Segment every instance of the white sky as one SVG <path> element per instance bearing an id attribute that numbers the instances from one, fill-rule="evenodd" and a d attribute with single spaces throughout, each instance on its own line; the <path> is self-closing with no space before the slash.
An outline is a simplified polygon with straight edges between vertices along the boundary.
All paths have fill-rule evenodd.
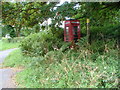
<path id="1" fill-rule="evenodd" d="M 70 2 L 72 0 L 60 0 L 60 5 L 64 3 L 66 1 Z"/>
<path id="2" fill-rule="evenodd" d="M 60 0 L 60 4 L 62 4 L 66 1 L 70 2 L 72 0 Z M 12 2 L 16 1 L 18 0 L 10 0 Z M 19 1 L 23 1 L 23 2 L 28 0 L 19 0 Z M 9 1 L 9 0 L 8 0 L 8 1 Z"/>

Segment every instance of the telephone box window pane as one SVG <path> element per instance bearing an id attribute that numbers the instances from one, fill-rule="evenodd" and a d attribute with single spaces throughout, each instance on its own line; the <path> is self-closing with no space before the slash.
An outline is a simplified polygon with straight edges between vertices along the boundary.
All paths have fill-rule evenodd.
<path id="1" fill-rule="evenodd" d="M 78 26 L 74 26 L 73 29 L 73 34 L 77 34 L 78 28 Z"/>
<path id="2" fill-rule="evenodd" d="M 77 35 L 78 31 L 77 33 L 78 29 L 78 26 L 74 26 L 73 29 L 73 33 L 74 37 L 78 38 L 78 33 Z"/>
<path id="3" fill-rule="evenodd" d="M 69 36 L 66 36 L 66 40 L 69 40 Z"/>
<path id="4" fill-rule="evenodd" d="M 69 34 L 69 27 L 66 27 L 66 34 Z"/>

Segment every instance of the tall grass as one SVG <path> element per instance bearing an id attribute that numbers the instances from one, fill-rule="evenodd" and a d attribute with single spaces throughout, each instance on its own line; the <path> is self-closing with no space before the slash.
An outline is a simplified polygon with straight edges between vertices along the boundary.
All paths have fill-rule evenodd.
<path id="1" fill-rule="evenodd" d="M 111 56 L 107 56 L 107 53 L 98 57 L 97 57 L 95 62 L 87 57 L 82 53 L 77 57 L 74 57 L 72 56 L 68 58 L 67 55 L 63 55 L 61 62 L 58 62 L 54 56 L 54 55 L 49 57 L 49 60 L 50 60 L 54 60 L 52 62 L 56 60 L 56 62 L 52 63 L 49 61 L 49 65 L 48 62 L 48 60 L 42 62 L 39 58 L 38 60 L 32 62 L 29 67 L 18 75 L 17 78 L 18 82 L 25 87 L 31 88 L 29 87 L 38 88 L 59 88 L 113 88 L 117 87 L 118 83 L 118 67 L 117 58 Z M 46 62 L 47 64 L 45 64 Z M 84 56 L 81 56 L 82 55 Z"/>
<path id="2" fill-rule="evenodd" d="M 98 47 L 98 49 L 97 48 L 91 45 L 92 46 L 84 46 L 87 44 L 81 42 L 80 48 L 75 50 L 76 49 L 71 49 L 64 52 L 63 53 L 62 48 L 56 51 L 52 51 L 48 52 L 45 56 L 33 57 L 29 57 L 23 56 L 20 50 L 17 50 L 12 53 L 11 54 L 11 55 L 7 57 L 5 62 L 4 65 L 13 67 L 14 66 L 25 66 L 25 69 L 21 72 L 17 74 L 16 79 L 19 84 L 19 87 L 34 88 L 117 88 L 118 86 L 118 79 L 119 75 L 118 68 L 118 52 L 117 48 L 114 47 L 115 44 L 114 41 L 110 41 L 105 44 L 102 52 L 102 54 L 100 50 L 99 49 L 103 47 Z M 94 45 L 97 46 L 97 45 L 98 44 Z"/>

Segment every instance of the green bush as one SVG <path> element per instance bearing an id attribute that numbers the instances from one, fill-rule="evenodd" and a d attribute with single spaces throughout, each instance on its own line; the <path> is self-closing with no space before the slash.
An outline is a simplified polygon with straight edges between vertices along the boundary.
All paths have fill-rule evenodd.
<path id="1" fill-rule="evenodd" d="M 34 25 L 33 28 L 34 32 L 37 33 L 40 31 L 40 25 L 38 24 L 36 25 Z"/>
<path id="2" fill-rule="evenodd" d="M 102 27 L 98 26 L 91 26 L 90 28 L 91 32 L 91 36 L 92 40 L 96 40 L 97 39 L 99 40 L 104 39 L 102 40 L 109 39 L 114 39 L 112 38 L 116 39 L 118 37 L 118 33 L 120 26 L 120 25 L 109 25 L 105 26 L 100 26 Z M 96 37 L 97 37 L 97 38 L 96 39 Z"/>
<path id="3" fill-rule="evenodd" d="M 69 47 L 71 43 L 67 43 L 63 42 L 62 38 L 58 38 L 56 32 L 49 30 L 51 31 L 43 31 L 39 33 L 32 34 L 27 37 L 22 41 L 20 47 L 21 45 L 22 52 L 26 55 L 30 55 L 28 57 L 18 54 L 22 54 L 20 50 L 19 50 L 17 55 L 15 56 L 21 56 L 17 59 L 12 57 L 16 54 L 12 55 L 11 55 L 7 58 L 6 62 L 10 62 L 11 63 L 5 65 L 8 66 L 26 66 L 25 70 L 17 74 L 17 82 L 22 86 L 20 87 L 35 88 L 117 88 L 118 86 L 118 80 L 119 75 L 118 68 L 118 49 L 115 44 L 116 44 L 116 40 L 113 38 L 114 39 L 109 39 L 103 40 L 93 39 L 93 41 L 91 45 L 87 44 L 87 39 L 86 37 L 82 38 L 76 43 L 77 47 L 75 49 L 69 48 Z M 10 61 L 14 59 L 16 62 Z"/>
<path id="4" fill-rule="evenodd" d="M 109 26 L 109 24 L 105 26 L 92 26 L 91 24 L 90 28 L 91 40 L 93 43 L 95 39 L 96 40 L 101 40 L 112 39 L 114 39 L 112 38 L 117 39 L 120 34 L 120 29 L 119 31 L 120 27 L 120 24 L 112 25 L 110 24 Z M 82 29 L 81 27 L 81 36 L 86 36 L 87 33 L 86 28 L 87 27 L 83 27 Z"/>
<path id="5" fill-rule="evenodd" d="M 74 50 L 70 49 L 65 51 L 69 44 L 65 44 L 61 46 L 59 50 L 52 50 L 47 52 L 44 56 L 35 57 L 29 57 L 23 56 L 20 50 L 17 50 L 11 54 L 7 59 L 6 57 L 6 65 L 4 62 L 4 65 L 9 66 L 24 66 L 25 64 L 26 69 L 21 72 L 17 74 L 17 83 L 18 81 L 20 87 L 33 88 L 117 88 L 118 86 L 118 80 L 119 74 L 118 65 L 118 51 L 116 47 L 115 49 L 115 40 L 108 40 L 108 41 L 104 43 L 105 48 L 104 48 L 102 55 L 97 48 L 94 47 L 95 42 L 92 47 L 92 45 L 88 46 L 86 43 L 86 38 L 82 38 L 78 43 L 78 45 L 79 45 L 77 50 Z M 38 37 L 42 34 L 38 33 L 40 34 L 33 34 L 32 36 L 37 39 L 34 39 L 39 41 L 40 38 L 36 38 Z M 99 47 L 99 42 L 97 42 L 96 43 Z M 33 45 L 34 41 L 33 44 L 31 41 L 31 45 Z M 29 42 L 30 42 L 31 39 L 29 39 Z M 105 49 L 106 48 L 107 48 L 107 52 Z M 101 45 L 102 41 L 100 44 Z M 17 59 L 15 58 L 18 57 Z"/>
<path id="6" fill-rule="evenodd" d="M 52 31 L 41 31 L 43 32 L 32 34 L 30 35 L 23 40 L 21 42 L 20 46 L 24 54 L 32 56 L 36 56 L 45 55 L 47 52 L 56 50 L 60 49 L 61 46 L 64 45 L 65 42 L 62 41 L 62 39 L 60 39 L 54 36 L 51 32 Z"/>
<path id="7" fill-rule="evenodd" d="M 118 58 L 116 52 L 117 54 L 117 50 L 111 50 L 103 55 L 92 53 L 91 55 L 87 55 L 89 54 L 89 51 L 85 50 L 80 51 L 82 52 L 76 53 L 72 52 L 69 50 L 68 52 L 64 53 L 60 51 L 52 51 L 48 52 L 44 57 L 35 58 L 37 57 L 30 58 L 31 60 L 30 64 L 27 65 L 29 65 L 24 71 L 20 72 L 17 76 L 17 80 L 21 86 L 21 87 L 32 88 L 117 88 L 118 84 L 118 61 L 117 63 Z M 93 55 L 96 56 L 96 60 L 94 63 L 92 59 Z M 111 54 L 114 53 L 113 55 Z"/>
<path id="8" fill-rule="evenodd" d="M 26 28 L 22 28 L 21 30 L 21 34 L 20 32 L 21 36 L 25 36 L 26 37 L 32 33 L 35 33 L 34 29 L 25 27 Z"/>

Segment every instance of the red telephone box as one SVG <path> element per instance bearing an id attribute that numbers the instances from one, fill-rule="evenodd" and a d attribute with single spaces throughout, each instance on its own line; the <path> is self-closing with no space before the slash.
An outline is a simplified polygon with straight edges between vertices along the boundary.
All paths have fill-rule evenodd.
<path id="1" fill-rule="evenodd" d="M 76 43 L 77 39 L 80 39 L 80 21 L 79 20 L 69 19 L 71 20 L 67 20 L 65 21 L 64 34 L 64 41 L 68 42 L 75 41 Z"/>

